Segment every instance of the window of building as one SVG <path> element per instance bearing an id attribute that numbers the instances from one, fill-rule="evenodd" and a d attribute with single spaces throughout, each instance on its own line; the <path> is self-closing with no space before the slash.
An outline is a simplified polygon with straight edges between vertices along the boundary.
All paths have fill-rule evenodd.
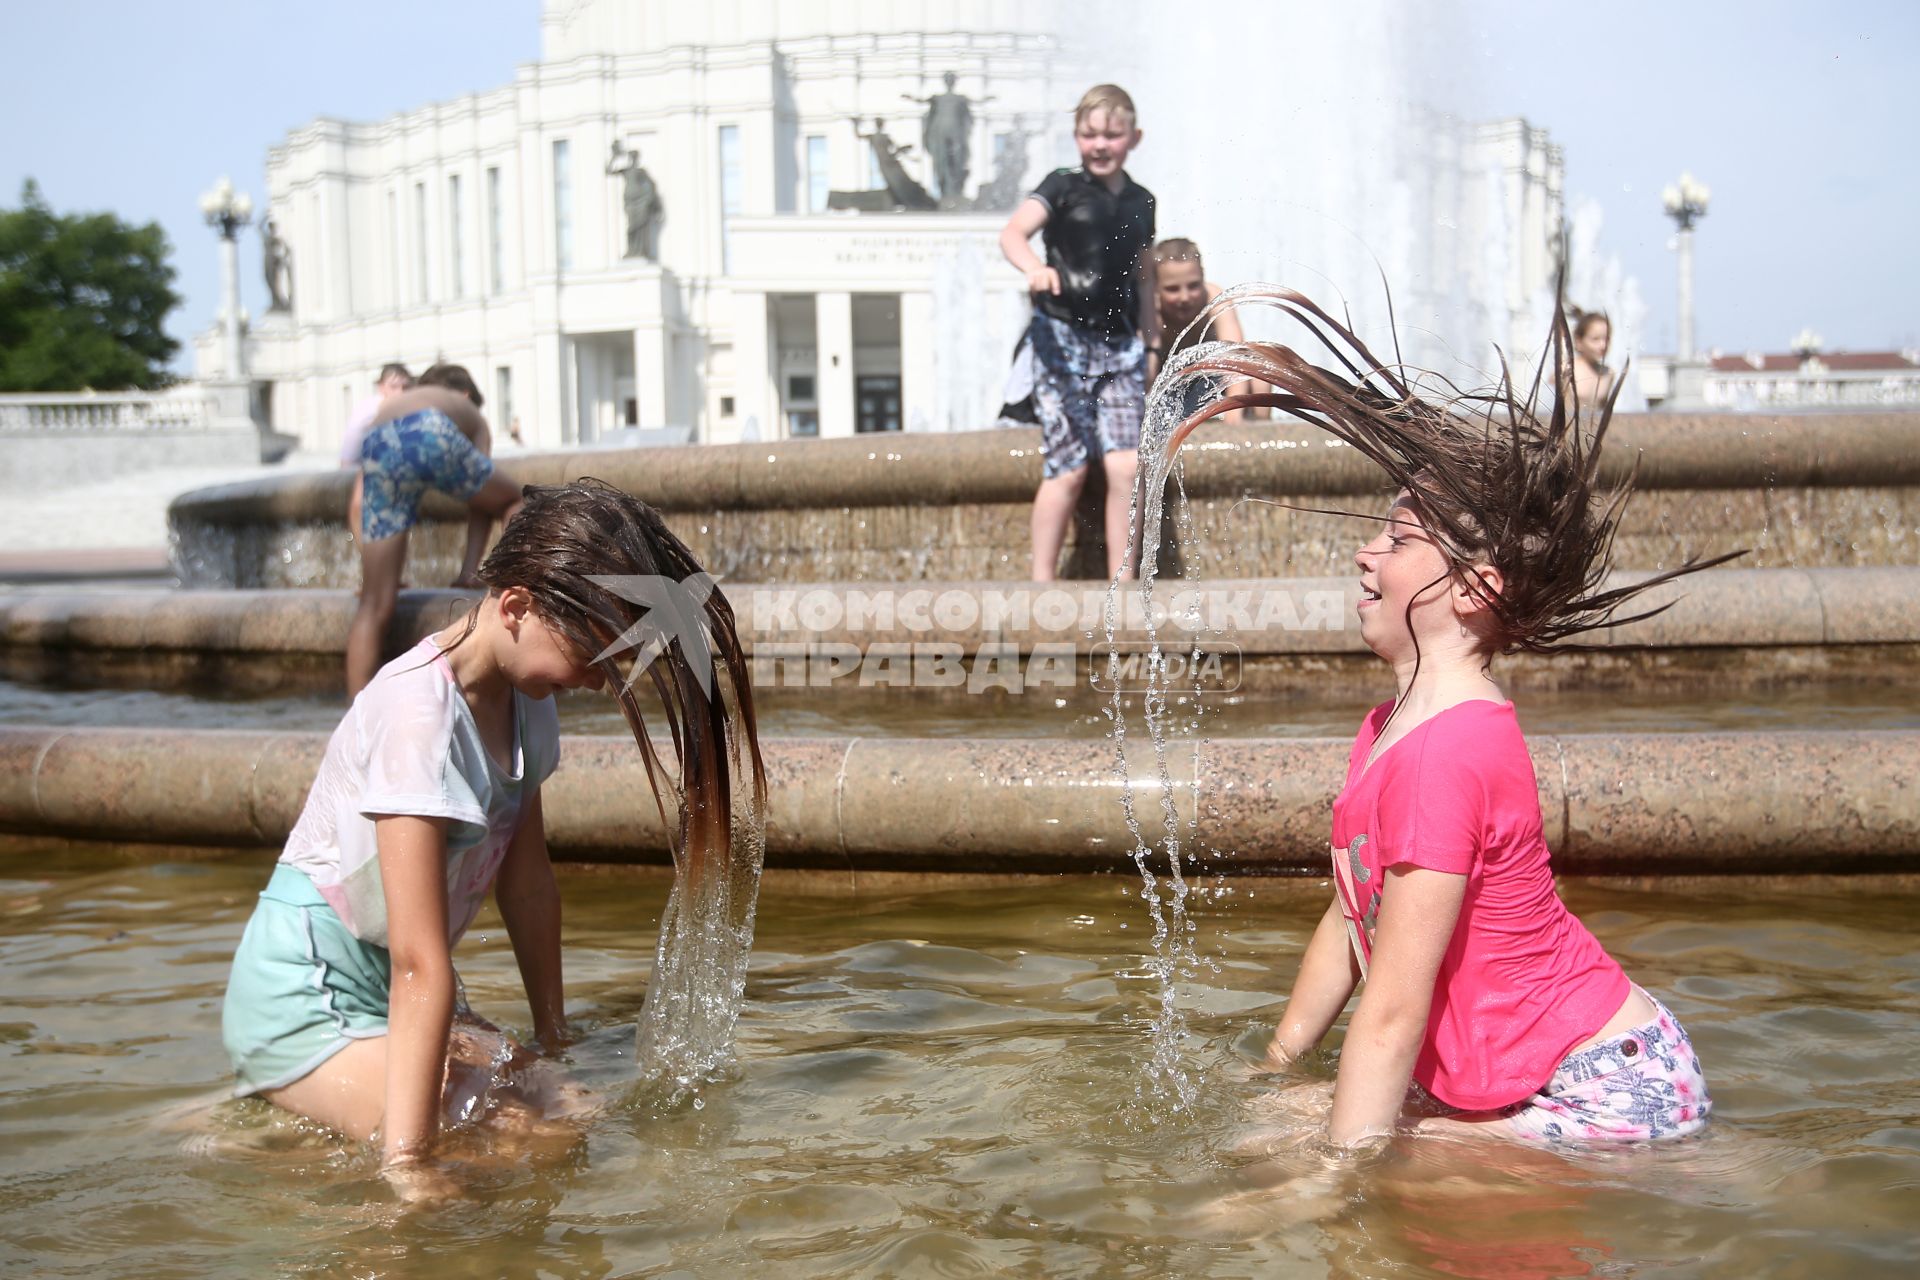
<path id="1" fill-rule="evenodd" d="M 722 274 L 730 273 L 730 242 L 727 228 L 729 219 L 741 212 L 743 179 L 739 127 L 735 125 L 722 125 L 718 131 L 719 168 L 720 182 Z"/>
<path id="2" fill-rule="evenodd" d="M 489 291 L 496 295 L 504 291 L 504 248 L 503 205 L 501 170 L 497 165 L 486 169 L 489 276 Z"/>
<path id="3" fill-rule="evenodd" d="M 415 240 L 413 251 L 415 262 L 415 302 L 427 303 L 430 293 L 426 183 L 417 181 L 414 185 Z"/>
<path id="4" fill-rule="evenodd" d="M 401 282 L 404 278 L 401 263 L 404 255 L 401 239 L 401 223 L 397 188 L 389 188 L 387 192 L 388 248 L 386 280 L 388 284 L 390 303 L 396 307 L 402 304 Z"/>
<path id="5" fill-rule="evenodd" d="M 805 141 L 806 149 L 807 213 L 821 213 L 827 209 L 829 186 L 829 166 L 827 138 L 821 135 L 809 135 Z"/>
<path id="6" fill-rule="evenodd" d="M 808 438 L 817 437 L 819 433 L 817 410 L 790 410 L 787 415 L 789 437 Z"/>
<path id="7" fill-rule="evenodd" d="M 462 179 L 460 174 L 452 174 L 448 176 L 447 191 L 448 210 L 447 214 L 449 257 L 449 297 L 458 298 L 465 296 L 465 264 L 462 207 Z"/>
<path id="8" fill-rule="evenodd" d="M 503 432 L 509 433 L 513 431 L 517 416 L 514 406 L 512 370 L 511 366 L 503 365 L 497 368 L 495 374 L 495 393 L 492 408 L 493 420 Z"/>
<path id="9" fill-rule="evenodd" d="M 557 139 L 552 144 L 554 227 L 556 269 L 563 272 L 571 269 L 573 262 L 573 207 L 569 140 Z"/>
<path id="10" fill-rule="evenodd" d="M 789 375 L 787 398 L 794 401 L 811 402 L 815 399 L 815 377 L 811 375 L 796 375 Z"/>
<path id="11" fill-rule="evenodd" d="M 732 418 L 735 414 L 735 396 L 721 396 L 719 402 L 719 413 L 722 418 Z"/>

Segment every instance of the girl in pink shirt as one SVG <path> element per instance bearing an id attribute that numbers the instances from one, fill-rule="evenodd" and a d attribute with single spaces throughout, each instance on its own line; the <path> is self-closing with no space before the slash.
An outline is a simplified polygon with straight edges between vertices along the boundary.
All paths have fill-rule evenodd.
<path id="1" fill-rule="evenodd" d="M 1326 428 L 1382 466 L 1399 490 L 1378 533 L 1358 552 L 1361 638 L 1395 670 L 1397 695 L 1367 715 L 1334 806 L 1332 861 L 1336 895 L 1310 941 L 1266 1063 L 1280 1072 L 1320 1044 L 1358 986 L 1362 992 L 1342 1049 L 1330 1122 L 1330 1138 L 1343 1147 L 1392 1134 L 1415 1084 L 1457 1118 L 1535 1141 L 1574 1142 L 1671 1138 L 1698 1131 L 1712 1106 L 1688 1037 L 1664 1005 L 1635 985 L 1557 896 L 1531 762 L 1514 710 L 1489 673 L 1496 654 L 1548 650 L 1566 638 L 1649 615 L 1617 616 L 1621 606 L 1649 587 L 1729 558 L 1692 563 L 1623 588 L 1604 589 L 1610 540 L 1626 494 L 1598 488 L 1595 462 L 1612 403 L 1580 420 L 1566 402 L 1541 419 L 1510 388 L 1429 405 L 1337 322 L 1300 295 L 1276 290 L 1268 300 L 1323 335 L 1353 379 L 1316 367 L 1280 344 L 1240 344 L 1177 373 L 1251 378 L 1279 392 L 1220 399 L 1170 432 L 1169 452 L 1202 420 L 1242 405 L 1268 404 Z M 1560 320 L 1549 343 L 1554 371 L 1566 366 L 1571 339 Z"/>

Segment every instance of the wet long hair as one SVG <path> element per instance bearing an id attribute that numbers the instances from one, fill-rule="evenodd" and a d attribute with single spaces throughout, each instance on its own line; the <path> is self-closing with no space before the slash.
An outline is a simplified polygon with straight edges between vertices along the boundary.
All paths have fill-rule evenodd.
<path id="1" fill-rule="evenodd" d="M 559 486 L 526 486 L 523 504 L 477 571 L 491 593 L 518 586 L 528 591 L 536 611 L 582 662 L 591 662 L 608 683 L 641 752 L 677 865 L 723 855 L 734 846 L 736 816 L 758 821 L 766 802 L 765 772 L 758 743 L 750 674 L 730 605 L 686 546 L 651 506 L 603 481 L 587 478 Z M 688 585 L 694 589 L 678 599 L 698 602 L 698 624 L 707 653 L 689 653 L 671 625 L 652 627 L 647 643 L 624 647 L 617 643 L 652 612 L 647 605 L 621 595 L 609 577 Z M 655 747 L 636 688 L 642 676 L 652 685 L 671 740 L 674 759 L 670 770 Z M 746 781 L 753 815 L 735 815 L 733 802 L 737 783 Z M 465 638 L 478 620 L 470 615 Z"/>
<path id="2" fill-rule="evenodd" d="M 1221 294 L 1194 323 L 1205 326 L 1224 307 L 1251 302 L 1275 307 L 1303 326 L 1331 355 L 1334 368 L 1317 365 L 1286 344 L 1264 341 L 1204 344 L 1172 362 L 1155 389 L 1156 401 L 1199 376 L 1267 384 L 1267 391 L 1218 398 L 1171 427 L 1165 449 L 1169 461 L 1186 436 L 1210 418 L 1240 407 L 1268 406 L 1327 431 L 1377 464 L 1396 487 L 1406 491 L 1456 579 L 1490 613 L 1489 654 L 1595 647 L 1571 641 L 1595 630 L 1641 621 L 1665 610 L 1672 602 L 1622 615 L 1627 605 L 1654 587 L 1745 554 L 1743 550 L 1699 560 L 1620 586 L 1605 586 L 1618 525 L 1632 491 L 1633 473 L 1612 488 L 1602 485 L 1597 471 L 1620 383 L 1600 405 L 1580 406 L 1564 393 L 1574 356 L 1564 307 L 1556 307 L 1547 349 L 1528 389 L 1517 389 L 1503 361 L 1498 385 L 1483 391 L 1459 391 L 1435 376 L 1380 361 L 1353 332 L 1303 294 L 1275 286 L 1246 286 Z M 1489 564 L 1500 571 L 1503 585 L 1495 592 L 1472 570 Z M 1416 386 L 1444 385 L 1451 394 L 1429 400 Z M 1545 414 L 1535 413 L 1545 387 L 1552 399 Z M 1353 511 L 1320 512 L 1378 520 Z"/>

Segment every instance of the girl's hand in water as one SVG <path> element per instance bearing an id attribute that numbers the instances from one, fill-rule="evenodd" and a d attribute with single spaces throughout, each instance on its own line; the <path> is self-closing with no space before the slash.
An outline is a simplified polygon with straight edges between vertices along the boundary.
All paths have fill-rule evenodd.
<path id="1" fill-rule="evenodd" d="M 460 1198 L 462 1193 L 459 1185 L 445 1169 L 422 1157 L 410 1154 L 400 1154 L 383 1161 L 381 1174 L 400 1201 L 408 1205 L 428 1205 L 441 1204 Z"/>
<path id="2" fill-rule="evenodd" d="M 1297 1056 L 1287 1049 L 1277 1035 L 1268 1044 L 1264 1054 L 1256 1064 L 1256 1069 L 1267 1074 L 1291 1074 L 1295 1069 L 1298 1060 Z"/>
<path id="3" fill-rule="evenodd" d="M 1057 271 L 1051 267 L 1041 266 L 1026 272 L 1026 279 L 1030 292 L 1035 294 L 1044 293 L 1057 296 L 1061 293 L 1061 283 Z"/>

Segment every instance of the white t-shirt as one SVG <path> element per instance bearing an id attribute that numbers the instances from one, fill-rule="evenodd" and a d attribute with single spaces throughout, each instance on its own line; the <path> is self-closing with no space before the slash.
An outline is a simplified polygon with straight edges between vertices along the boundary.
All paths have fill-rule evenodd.
<path id="1" fill-rule="evenodd" d="M 340 464 L 343 468 L 358 469 L 361 463 L 360 451 L 365 438 L 379 414 L 385 398 L 381 392 L 376 391 L 357 402 L 351 412 L 342 438 L 340 454 Z"/>
<path id="2" fill-rule="evenodd" d="M 519 824 L 526 802 L 557 766 L 560 745 L 557 711 L 552 698 L 534 700 L 514 691 L 515 736 L 511 771 L 502 769 L 486 751 L 472 714 L 444 656 L 430 637 L 383 667 L 357 698 L 330 740 L 322 763 L 279 861 L 304 871 L 356 939 L 387 946 L 387 917 L 373 819 L 377 814 L 447 818 L 448 944 L 456 943 L 478 913 Z"/>

